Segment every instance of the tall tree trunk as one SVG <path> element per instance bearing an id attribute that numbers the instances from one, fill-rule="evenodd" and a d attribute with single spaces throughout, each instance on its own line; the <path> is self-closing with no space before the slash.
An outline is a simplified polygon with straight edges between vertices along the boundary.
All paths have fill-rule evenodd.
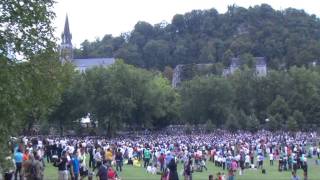
<path id="1" fill-rule="evenodd" d="M 107 137 L 111 138 L 112 137 L 111 128 L 111 122 L 109 119 L 107 126 Z"/>

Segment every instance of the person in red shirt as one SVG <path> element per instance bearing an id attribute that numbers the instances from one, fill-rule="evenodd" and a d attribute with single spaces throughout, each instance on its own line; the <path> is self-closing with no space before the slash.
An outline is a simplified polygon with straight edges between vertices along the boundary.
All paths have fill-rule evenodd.
<path id="1" fill-rule="evenodd" d="M 161 154 L 158 159 L 158 160 L 160 164 L 160 171 L 163 172 L 164 172 L 165 169 L 164 168 L 165 155 L 162 153 Z"/>
<path id="2" fill-rule="evenodd" d="M 112 169 L 114 168 L 110 167 L 109 166 L 107 174 L 108 180 L 116 180 L 117 176 L 117 173 Z"/>

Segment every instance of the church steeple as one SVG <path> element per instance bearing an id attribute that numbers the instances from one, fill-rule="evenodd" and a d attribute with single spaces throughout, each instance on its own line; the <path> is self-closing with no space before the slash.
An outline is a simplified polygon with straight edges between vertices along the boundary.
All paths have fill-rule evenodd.
<path id="1" fill-rule="evenodd" d="M 72 41 L 72 36 L 70 32 L 68 17 L 68 15 L 66 15 L 65 25 L 64 27 L 64 31 L 61 36 L 61 40 L 62 40 L 60 47 L 60 56 L 62 63 L 67 62 L 67 61 L 70 62 L 73 58 L 73 49 L 71 39 Z"/>
<path id="2" fill-rule="evenodd" d="M 64 32 L 62 34 L 62 43 L 64 44 L 68 44 L 72 45 L 71 39 L 72 41 L 72 36 L 70 32 L 68 17 L 68 15 L 66 15 L 64 30 Z"/>

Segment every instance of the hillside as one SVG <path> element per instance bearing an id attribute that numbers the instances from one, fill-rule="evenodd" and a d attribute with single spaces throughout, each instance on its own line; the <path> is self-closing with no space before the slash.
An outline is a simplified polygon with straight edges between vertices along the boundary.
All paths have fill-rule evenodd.
<path id="1" fill-rule="evenodd" d="M 267 58 L 268 67 L 277 69 L 294 65 L 300 66 L 305 65 L 320 59 L 320 20 L 314 15 L 310 15 L 303 11 L 291 8 L 281 11 L 275 10 L 270 6 L 266 4 L 248 8 L 233 6 L 229 6 L 227 12 L 223 14 L 218 13 L 216 9 L 202 10 L 194 10 L 183 15 L 179 14 L 175 15 L 170 23 L 161 23 L 153 25 L 146 22 L 138 22 L 130 33 L 123 34 L 117 38 L 110 35 L 105 35 L 101 40 L 97 40 L 93 42 L 85 41 L 81 44 L 81 48 L 75 50 L 75 57 L 79 58 L 98 57 L 114 57 L 124 59 L 127 63 L 150 69 L 158 69 L 163 70 L 165 66 L 169 66 L 174 67 L 178 64 L 203 63 L 209 63 L 218 62 L 228 65 L 230 57 L 243 57 L 262 56 Z"/>

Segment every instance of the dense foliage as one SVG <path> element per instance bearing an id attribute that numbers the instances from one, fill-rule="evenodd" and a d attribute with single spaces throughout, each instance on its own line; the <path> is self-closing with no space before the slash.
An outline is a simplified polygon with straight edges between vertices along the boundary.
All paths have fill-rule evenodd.
<path id="1" fill-rule="evenodd" d="M 52 51 L 55 47 L 55 43 L 53 33 L 54 33 L 54 29 L 51 24 L 52 19 L 55 17 L 55 13 L 53 12 L 53 8 L 54 0 L 27 0 L 29 1 L 21 0 L 1 0 L 0 3 L 0 56 L 8 57 L 11 59 L 21 56 L 26 57 L 38 54 L 44 51 Z"/>
<path id="2" fill-rule="evenodd" d="M 272 9 L 269 5 L 263 4 L 261 5 L 248 8 L 249 9 L 235 6 L 229 6 L 228 11 L 223 14 L 219 14 L 215 9 L 203 10 L 195 10 L 183 15 L 179 14 L 175 15 L 170 24 L 164 22 L 154 25 L 144 22 L 138 22 L 130 33 L 125 33 L 118 37 L 114 37 L 107 35 L 100 40 L 98 39 L 94 42 L 85 41 L 81 44 L 81 48 L 76 50 L 76 56 L 80 58 L 93 57 L 115 57 L 124 59 L 126 63 L 150 69 L 158 69 L 163 70 L 165 66 L 169 66 L 174 67 L 178 64 L 203 63 L 209 63 L 218 62 L 228 65 L 230 57 L 246 55 L 267 57 L 268 62 L 268 66 L 274 69 L 280 69 L 294 65 L 298 66 L 305 65 L 315 60 L 319 60 L 320 54 L 320 20 L 314 15 L 310 15 L 301 10 L 289 8 L 281 11 Z"/>
<path id="3" fill-rule="evenodd" d="M 232 130 L 239 129 L 256 130 L 261 128 L 273 130 L 277 130 L 281 129 L 288 130 L 300 130 L 315 129 L 320 126 L 319 114 L 320 80 L 320 76 L 319 69 L 310 69 L 293 67 L 286 71 L 272 71 L 265 77 L 254 76 L 252 70 L 248 69 L 240 71 L 230 77 L 210 76 L 197 77 L 190 81 L 186 81 L 179 89 L 182 100 L 182 110 L 181 115 L 187 122 L 195 124 L 199 123 L 203 124 L 209 121 L 218 127 L 227 128 Z"/>
<path id="4" fill-rule="evenodd" d="M 102 134 L 112 135 L 119 130 L 155 129 L 164 127 L 170 124 L 190 124 L 197 125 L 201 124 L 211 128 L 218 127 L 232 130 L 243 129 L 253 131 L 260 129 L 279 130 L 316 130 L 320 125 L 320 68 L 291 67 L 288 71 L 273 70 L 269 72 L 267 76 L 263 77 L 254 75 L 254 70 L 246 67 L 227 77 L 212 75 L 198 76 L 188 81 L 184 81 L 177 89 L 173 89 L 166 78 L 157 72 L 153 72 L 127 65 L 118 59 L 117 63 L 107 68 L 95 68 L 74 76 L 69 88 L 62 96 L 62 103 L 57 105 L 51 116 L 51 123 L 58 125 L 62 128 L 73 128 L 80 124 L 79 119 L 90 112 L 92 121 Z"/>
<path id="5" fill-rule="evenodd" d="M 34 125 L 39 124 L 46 123 L 47 117 L 51 112 L 53 105 L 58 104 L 62 93 L 68 84 L 73 72 L 73 67 L 68 64 L 62 65 L 55 57 L 51 57 L 47 54 L 32 57 L 32 58 L 27 61 L 18 63 L 10 61 L 6 58 L 0 58 L 0 120 L 1 124 L 0 131 L 0 142 L 3 146 L 0 157 L 1 159 L 10 151 L 5 147 L 10 136 L 18 135 L 22 132 L 29 135 L 34 129 Z M 0 168 L 3 167 L 3 162 L 0 158 Z"/>
<path id="6" fill-rule="evenodd" d="M 59 122 L 61 126 L 67 127 L 68 123 L 73 126 L 80 122 L 75 120 L 79 119 L 89 113 L 91 114 L 92 123 L 97 123 L 103 134 L 113 135 L 117 131 L 122 129 L 131 130 L 135 130 L 143 128 L 160 128 L 172 123 L 177 123 L 178 111 L 179 106 L 178 102 L 179 96 L 172 88 L 168 80 L 163 78 L 161 74 L 141 69 L 125 64 L 119 59 L 115 64 L 107 68 L 99 67 L 91 69 L 74 77 L 74 81 L 68 90 L 64 93 L 62 102 L 55 110 L 52 115 L 52 122 Z"/>
<path id="7" fill-rule="evenodd" d="M 52 9 L 54 1 L 50 0 L 35 1 L 35 0 L 26 1 L 18 0 L 4 0 L 0 2 L 0 120 L 1 124 L 0 129 L 0 142 L 1 146 L 0 157 L 0 171 L 6 171 L 8 161 L 3 159 L 11 153 L 8 144 L 9 137 L 18 135 L 24 130 L 25 133 L 31 133 L 36 124 L 40 124 L 45 123 L 49 114 L 51 113 L 53 105 L 59 104 L 61 95 L 67 85 L 73 73 L 73 68 L 69 63 L 62 66 L 54 52 L 55 44 L 51 22 L 54 17 L 54 13 Z"/>

